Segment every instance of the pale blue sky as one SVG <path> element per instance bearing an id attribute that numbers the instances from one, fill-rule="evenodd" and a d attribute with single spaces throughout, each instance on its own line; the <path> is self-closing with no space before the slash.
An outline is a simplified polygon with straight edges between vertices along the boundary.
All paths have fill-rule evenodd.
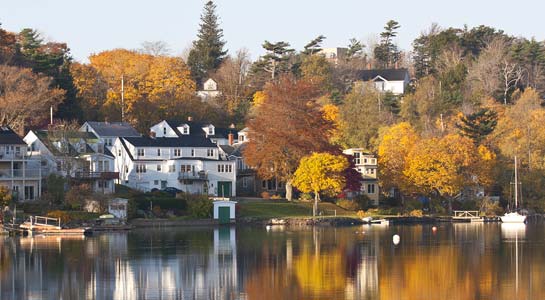
<path id="1" fill-rule="evenodd" d="M 402 26 L 399 31 L 398 43 L 401 48 L 410 50 L 412 40 L 435 21 L 442 27 L 461 27 L 465 24 L 471 27 L 482 24 L 500 28 L 512 35 L 545 39 L 545 27 L 542 20 L 544 5 L 538 0 L 453 0 L 449 1 L 431 0 L 401 0 L 379 1 L 351 0 L 313 1 L 289 0 L 263 1 L 259 0 L 215 0 L 230 54 L 243 47 L 248 49 L 254 58 L 262 54 L 261 43 L 266 39 L 272 41 L 285 40 L 298 50 L 311 39 L 321 34 L 327 37 L 323 47 L 345 46 L 350 38 L 355 37 L 366 43 L 370 37 L 381 32 L 384 25 L 389 19 L 396 19 Z M 36 28 L 49 39 L 68 43 L 74 57 L 80 61 L 86 61 L 89 54 L 115 48 L 137 49 L 143 41 L 166 41 L 174 54 L 181 54 L 195 38 L 205 0 L 157 0 L 151 1 L 129 0 L 0 0 L 0 21 L 4 29 L 18 31 L 25 27 Z"/>

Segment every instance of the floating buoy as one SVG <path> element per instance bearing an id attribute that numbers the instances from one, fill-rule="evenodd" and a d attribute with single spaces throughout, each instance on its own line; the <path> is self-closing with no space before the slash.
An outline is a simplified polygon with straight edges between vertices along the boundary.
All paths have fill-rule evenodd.
<path id="1" fill-rule="evenodd" d="M 400 236 L 396 234 L 395 234 L 392 239 L 394 245 L 398 245 L 400 242 Z"/>
<path id="2" fill-rule="evenodd" d="M 266 225 L 266 231 L 270 231 L 272 226 L 270 225 Z"/>
<path id="3" fill-rule="evenodd" d="M 433 226 L 432 229 L 433 232 L 435 233 L 437 231 L 437 227 Z"/>

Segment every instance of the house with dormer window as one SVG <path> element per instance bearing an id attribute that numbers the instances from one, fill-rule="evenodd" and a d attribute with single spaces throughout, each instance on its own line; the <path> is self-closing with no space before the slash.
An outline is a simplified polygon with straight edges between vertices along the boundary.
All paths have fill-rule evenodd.
<path id="1" fill-rule="evenodd" d="M 190 119 L 185 122 L 162 121 L 150 127 L 150 137 L 120 137 L 114 143 L 112 150 L 115 156 L 115 168 L 120 174 L 119 183 L 140 190 L 147 191 L 169 187 L 174 187 L 185 192 L 195 194 L 204 194 L 222 197 L 231 197 L 236 195 L 236 167 L 235 162 L 227 160 L 225 156 L 221 155 L 218 143 L 223 142 L 218 135 L 218 129 L 212 125 L 196 123 Z"/>
<path id="2" fill-rule="evenodd" d="M 154 125 L 150 129 L 150 134 L 155 137 L 167 137 L 171 138 L 189 136 L 198 136 L 207 138 L 212 142 L 218 145 L 228 145 L 232 140 L 231 144 L 238 139 L 237 132 L 233 125 L 228 128 L 218 127 L 212 124 L 195 122 L 190 116 L 186 121 L 179 122 L 170 120 L 164 120 Z"/>
<path id="3" fill-rule="evenodd" d="M 377 90 L 381 92 L 390 92 L 396 95 L 400 95 L 404 94 L 406 88 L 410 82 L 410 78 L 409 74 L 408 69 L 403 68 L 401 69 L 381 69 L 363 70 L 359 71 L 358 76 L 358 81 L 368 82 L 372 82 Z"/>

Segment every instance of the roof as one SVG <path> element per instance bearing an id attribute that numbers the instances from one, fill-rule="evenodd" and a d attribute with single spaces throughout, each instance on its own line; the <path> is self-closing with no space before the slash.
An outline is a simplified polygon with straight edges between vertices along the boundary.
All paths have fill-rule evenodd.
<path id="1" fill-rule="evenodd" d="M 227 128 L 217 127 L 209 123 L 203 123 L 191 121 L 186 121 L 178 122 L 171 120 L 164 120 L 175 132 L 179 136 L 199 136 L 206 137 L 206 134 L 203 128 L 212 125 L 214 126 L 214 135 L 209 135 L 208 138 L 223 138 L 227 139 L 229 133 L 234 133 L 234 139 L 238 139 L 238 133 L 236 129 L 232 128 Z M 181 125 L 187 124 L 189 127 L 189 135 L 182 135 L 180 131 L 176 128 L 183 126 Z"/>
<path id="2" fill-rule="evenodd" d="M 100 136 L 123 137 L 137 137 L 141 136 L 129 123 L 123 122 L 103 122 L 89 121 L 85 123 L 90 126 L 96 133 L 96 134 Z"/>
<path id="3" fill-rule="evenodd" d="M 0 144 L 5 145 L 27 145 L 21 137 L 15 133 L 12 129 L 8 127 L 0 126 Z"/>
<path id="4" fill-rule="evenodd" d="M 142 137 L 125 137 L 121 140 L 125 140 L 129 143 L 137 147 L 206 147 L 215 148 L 218 146 L 203 136 L 186 135 L 179 138 L 168 138 L 162 137 L 158 138 Z"/>
<path id="5" fill-rule="evenodd" d="M 372 80 L 379 76 L 389 81 L 401 81 L 405 80 L 405 79 L 408 74 L 408 70 L 404 68 L 400 69 L 383 69 L 363 70 L 359 71 L 357 77 L 364 81 Z"/>
<path id="6" fill-rule="evenodd" d="M 96 153 L 89 143 L 90 142 L 94 142 L 99 140 L 93 132 L 88 132 L 70 131 L 64 132 L 62 137 L 56 137 L 50 135 L 49 131 L 45 130 L 36 130 L 34 132 L 38 138 L 52 154 L 56 155 L 67 154 L 71 156 L 75 156 L 87 154 L 91 154 Z M 66 146 L 67 153 L 63 153 L 52 143 L 60 141 L 64 141 Z M 79 143 L 82 139 L 85 143 L 85 150 L 83 151 L 75 149 L 73 143 Z M 112 153 L 105 148 L 103 154 L 114 157 Z"/>
<path id="7" fill-rule="evenodd" d="M 242 157 L 242 152 L 245 147 L 248 144 L 246 143 L 240 143 L 242 144 L 226 145 L 220 145 L 219 147 L 229 156 Z"/>

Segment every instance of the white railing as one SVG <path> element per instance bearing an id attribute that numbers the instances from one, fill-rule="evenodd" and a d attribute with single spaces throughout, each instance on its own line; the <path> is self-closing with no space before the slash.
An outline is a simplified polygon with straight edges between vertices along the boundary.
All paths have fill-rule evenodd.
<path id="1" fill-rule="evenodd" d="M 454 213 L 454 217 L 457 218 L 479 218 L 479 211 L 465 211 L 455 210 Z"/>
<path id="2" fill-rule="evenodd" d="M 14 170 L 8 169 L 0 169 L 0 180 L 7 179 L 29 178 L 36 178 L 40 177 L 40 169 L 12 169 Z"/>

